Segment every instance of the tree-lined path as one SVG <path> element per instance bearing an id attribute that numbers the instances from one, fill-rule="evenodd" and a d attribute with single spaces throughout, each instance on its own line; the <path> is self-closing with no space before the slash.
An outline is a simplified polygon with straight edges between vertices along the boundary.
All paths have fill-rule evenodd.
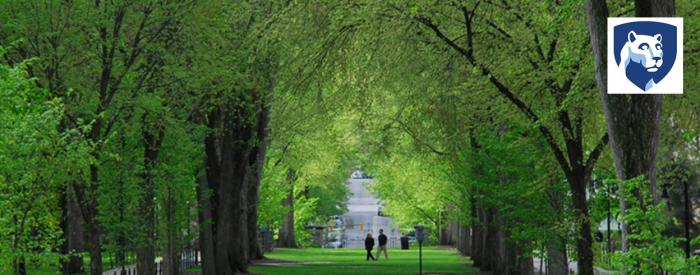
<path id="1" fill-rule="evenodd" d="M 357 248 L 329 249 L 339 246 L 359 247 L 365 234 L 385 228 L 393 246 L 399 233 L 412 233 L 416 224 L 426 227 L 428 248 L 429 272 L 471 273 L 475 269 L 494 274 L 535 275 L 534 259 L 545 259 L 546 274 L 566 274 L 570 263 L 587 275 L 600 268 L 631 274 L 693 274 L 700 269 L 700 209 L 700 21 L 698 0 L 412 0 L 308 0 L 132 1 L 0 0 L 0 274 L 102 274 L 120 266 L 133 266 L 141 274 L 181 275 L 182 256 L 196 250 L 202 257 L 188 272 L 218 275 L 312 270 L 354 274 L 415 273 L 414 251 L 391 250 L 389 262 L 366 263 Z M 660 66 L 683 63 L 684 95 L 609 95 L 607 89 L 607 17 L 683 17 L 684 58 Z M 295 262 L 299 266 L 255 266 L 266 258 Z M 619 232 L 600 228 L 601 221 L 621 221 Z M 653 43 L 656 51 L 672 51 L 667 37 Z M 359 167 L 374 179 L 347 179 Z"/>

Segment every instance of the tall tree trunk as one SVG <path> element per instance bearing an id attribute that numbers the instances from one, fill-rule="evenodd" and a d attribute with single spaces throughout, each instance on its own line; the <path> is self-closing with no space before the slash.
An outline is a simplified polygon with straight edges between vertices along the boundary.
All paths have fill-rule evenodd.
<path id="1" fill-rule="evenodd" d="M 550 232 L 553 236 L 547 240 L 545 244 L 548 262 L 547 263 L 546 270 L 547 274 L 556 275 L 564 275 L 568 274 L 568 264 L 566 250 L 566 241 L 565 236 L 562 236 L 555 228 L 554 232 Z M 555 224 L 561 224 L 565 222 L 565 218 L 564 207 L 566 194 L 556 186 L 561 183 L 561 178 L 557 176 L 553 176 L 551 179 L 550 186 L 546 191 L 548 202 L 552 210 L 552 216 Z"/>
<path id="2" fill-rule="evenodd" d="M 655 181 L 656 177 L 656 156 L 659 140 L 660 121 L 662 102 L 662 95 L 644 95 L 608 94 L 607 87 L 607 19 L 609 12 L 605 0 L 588 0 L 586 5 L 591 44 L 593 48 L 597 82 L 610 137 L 610 143 L 615 161 L 617 178 L 627 180 L 644 174 L 651 183 L 651 191 L 655 202 L 657 197 Z M 672 17 L 675 13 L 675 0 L 636 0 L 636 17 Z M 630 228 L 624 223 L 622 227 L 623 245 L 623 250 L 627 251 L 627 240 L 626 235 Z M 624 216 L 627 204 L 622 197 L 620 203 L 621 211 Z"/>
<path id="3" fill-rule="evenodd" d="M 479 267 L 483 264 L 482 260 L 483 252 L 482 245 L 483 227 L 484 227 L 482 222 L 481 211 L 477 204 L 475 199 L 472 199 L 471 216 L 472 214 L 471 237 L 471 255 L 474 267 Z"/>
<path id="4" fill-rule="evenodd" d="M 224 274 L 228 275 L 246 271 L 247 259 L 247 245 L 244 252 L 242 248 L 242 240 L 247 238 L 247 224 L 244 222 L 246 218 L 244 205 L 246 192 L 244 175 L 246 168 L 247 160 L 241 158 L 248 154 L 245 152 L 241 152 L 241 146 L 234 144 L 239 140 L 234 138 L 234 134 L 229 130 L 224 135 L 221 146 L 221 172 L 219 189 L 217 190 L 218 202 L 216 224 L 216 237 L 215 241 L 216 249 L 216 266 L 217 274 Z"/>
<path id="5" fill-rule="evenodd" d="M 200 236 L 200 248 L 202 255 L 202 270 L 203 274 L 216 274 L 216 222 L 218 202 L 217 192 L 220 172 L 218 155 L 216 151 L 216 141 L 214 136 L 210 134 L 204 138 L 205 148 L 204 170 L 199 177 L 197 188 L 200 208 L 199 217 L 199 223 L 201 227 Z M 209 115 L 208 126 L 213 129 L 218 123 L 218 113 L 215 111 Z"/>
<path id="6" fill-rule="evenodd" d="M 552 275 L 568 275 L 568 265 L 566 251 L 565 240 L 558 238 L 554 238 L 554 240 L 550 240 L 546 245 L 547 260 L 546 273 Z"/>
<path id="7" fill-rule="evenodd" d="M 499 212 L 493 207 L 490 225 L 491 225 L 489 230 L 492 231 L 493 236 L 492 237 L 494 241 L 489 244 L 491 247 L 493 255 L 492 274 L 495 275 L 508 274 L 510 266 L 508 253 L 509 248 L 505 230 L 503 224 L 502 218 Z"/>
<path id="8" fill-rule="evenodd" d="M 155 193 L 152 187 L 144 186 L 144 191 L 139 210 L 140 228 L 141 233 L 137 243 L 136 254 L 137 262 L 136 264 L 138 272 L 142 274 L 151 274 L 155 273 L 155 239 L 155 218 L 153 200 Z"/>
<path id="9" fill-rule="evenodd" d="M 81 238 L 82 232 L 79 209 L 72 195 L 72 184 L 68 184 L 62 193 L 60 198 L 61 210 L 61 226 L 63 234 L 63 242 L 61 246 L 61 253 L 69 256 L 66 258 L 61 258 L 61 270 L 62 274 L 79 274 L 83 272 L 83 262 L 82 257 L 78 254 L 81 250 Z"/>
<path id="10" fill-rule="evenodd" d="M 223 127 L 223 134 L 220 144 L 220 170 L 219 185 L 215 195 L 218 199 L 215 220 L 216 231 L 215 240 L 216 274 L 234 274 L 238 272 L 246 272 L 249 259 L 249 243 L 247 215 L 248 203 L 247 199 L 249 178 L 251 169 L 250 164 L 254 154 L 253 149 L 256 138 L 256 120 L 252 124 L 246 120 L 251 115 L 257 117 L 260 111 L 260 104 L 256 107 L 246 106 L 241 107 L 236 104 L 225 107 L 226 111 L 222 117 Z M 240 102 L 249 102 L 247 91 L 243 91 L 238 94 Z M 260 95 L 255 91 L 251 91 L 255 97 Z"/>
<path id="11" fill-rule="evenodd" d="M 198 192 L 202 212 L 199 217 L 202 228 L 200 239 L 203 255 L 203 273 L 229 275 L 246 272 L 251 255 L 252 244 L 251 240 L 256 231 L 257 213 L 250 213 L 249 209 L 252 205 L 257 211 L 257 190 L 248 190 L 252 188 L 258 188 L 262 166 L 257 167 L 258 158 L 264 162 L 264 155 L 261 155 L 265 149 L 259 141 L 263 139 L 260 131 L 265 131 L 266 121 L 262 121 L 261 118 L 267 119 L 262 102 L 262 94 L 257 91 L 236 91 L 237 95 L 236 101 L 213 109 L 208 115 L 207 124 L 209 128 L 217 131 L 206 136 L 204 141 L 206 154 L 205 162 L 206 172 L 199 180 Z M 252 223 L 253 231 L 248 233 Z M 254 216 L 249 223 L 250 215 Z M 250 117 L 256 118 L 251 122 Z"/>
<path id="12" fill-rule="evenodd" d="M 91 269 L 90 274 L 95 275 L 101 275 L 103 266 L 102 264 L 100 235 L 101 236 L 99 229 L 96 224 L 88 224 L 85 229 L 86 237 L 86 245 L 91 259 L 90 266 Z"/>
<path id="13" fill-rule="evenodd" d="M 466 256 L 472 256 L 471 247 L 472 234 L 470 227 L 469 227 L 465 225 L 460 225 L 460 239 L 461 239 L 463 243 L 462 247 L 463 255 Z"/>
<path id="14" fill-rule="evenodd" d="M 287 174 L 287 180 L 290 184 L 287 197 L 283 202 L 283 205 L 288 207 L 288 211 L 284 217 L 281 225 L 279 231 L 278 246 L 283 247 L 288 247 L 292 248 L 296 247 L 296 244 L 294 230 L 294 183 L 296 179 L 296 171 L 292 169 L 288 169 Z"/>
<path id="15" fill-rule="evenodd" d="M 155 202 L 156 190 L 154 179 L 154 174 L 157 163 L 160 150 L 164 137 L 164 129 L 159 127 L 157 131 L 149 130 L 147 118 L 147 113 L 142 116 L 142 141 L 144 145 L 143 166 L 143 171 L 141 175 L 142 183 L 141 189 L 142 189 L 141 199 L 139 207 L 139 221 L 141 235 L 139 237 L 136 252 L 138 272 L 142 274 L 155 274 L 156 224 Z"/>
<path id="16" fill-rule="evenodd" d="M 166 214 L 165 221 L 166 221 L 165 244 L 163 251 L 163 263 L 162 267 L 164 275 L 178 275 L 178 247 L 177 243 L 178 229 L 175 225 L 175 201 L 171 194 L 168 194 L 164 206 Z"/>
<path id="17" fill-rule="evenodd" d="M 442 210 L 438 212 L 438 225 L 437 223 L 439 238 L 439 245 L 448 245 L 450 244 L 449 239 L 449 227 L 445 226 L 448 225 L 446 217 L 446 212 Z"/>
<path id="18" fill-rule="evenodd" d="M 98 169 L 96 164 L 90 164 L 90 186 L 80 186 L 80 188 L 74 186 L 74 190 L 76 195 L 76 200 L 80 206 L 84 224 L 85 242 L 87 248 L 90 256 L 90 274 L 95 275 L 101 275 L 103 270 L 101 245 L 101 229 L 97 217 L 98 212 L 96 196 L 97 192 L 98 178 Z"/>
<path id="19" fill-rule="evenodd" d="M 589 217 L 588 207 L 586 197 L 586 186 L 584 182 L 569 180 L 572 192 L 572 198 L 574 209 L 574 218 L 577 235 L 575 243 L 576 245 L 578 256 L 578 272 L 581 274 L 593 274 L 593 255 L 592 246 L 593 242 L 591 232 L 591 223 Z"/>
<path id="20" fill-rule="evenodd" d="M 260 241 L 259 243 L 260 235 L 257 224 L 258 218 L 259 187 L 262 180 L 268 140 L 268 129 L 270 106 L 263 106 L 258 118 L 257 135 L 257 145 L 253 153 L 253 166 L 251 170 L 253 174 L 249 177 L 248 200 L 248 215 L 247 219 L 248 227 L 250 260 L 263 259 L 263 251 Z"/>
<path id="21" fill-rule="evenodd" d="M 481 221 L 484 226 L 483 228 L 481 240 L 481 250 L 482 250 L 480 271 L 489 271 L 493 270 L 495 258 L 497 241 L 495 227 L 494 229 L 493 214 L 493 208 L 483 209 L 482 207 L 481 216 Z"/>
<path id="22" fill-rule="evenodd" d="M 216 269 L 215 266 L 215 254 L 214 237 L 212 213 L 213 208 L 212 206 L 210 197 L 212 192 L 207 180 L 206 172 L 202 172 L 202 175 L 198 175 L 197 194 L 199 201 L 199 208 L 198 219 L 200 227 L 199 240 L 199 246 L 202 257 L 202 274 L 215 274 Z"/>

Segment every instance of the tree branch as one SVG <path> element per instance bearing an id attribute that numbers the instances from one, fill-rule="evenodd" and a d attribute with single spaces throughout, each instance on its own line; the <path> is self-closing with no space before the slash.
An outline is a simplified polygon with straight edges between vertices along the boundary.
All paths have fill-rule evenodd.
<path id="1" fill-rule="evenodd" d="M 602 136 L 602 137 L 599 142 L 589 156 L 588 160 L 586 161 L 585 168 L 586 174 L 589 174 L 592 170 L 595 164 L 602 153 L 602 152 L 609 141 L 609 136 L 607 132 Z"/>
<path id="2" fill-rule="evenodd" d="M 498 92 L 509 100 L 513 104 L 535 124 L 542 134 L 555 156 L 555 157 L 567 176 L 570 176 L 571 168 L 562 151 L 559 147 L 549 128 L 541 124 L 541 121 L 537 114 L 526 104 L 521 100 L 507 87 L 496 77 L 492 74 L 488 68 L 482 64 L 477 62 L 473 54 L 473 50 L 471 41 L 473 36 L 471 29 L 471 19 L 464 6 L 461 11 L 465 17 L 466 25 L 468 49 L 461 47 L 454 41 L 450 39 L 442 32 L 438 26 L 434 24 L 430 18 L 422 16 L 414 18 L 419 22 L 432 30 L 436 36 L 467 59 L 472 65 L 480 69 L 483 75 L 487 77 L 492 84 L 496 87 Z"/>

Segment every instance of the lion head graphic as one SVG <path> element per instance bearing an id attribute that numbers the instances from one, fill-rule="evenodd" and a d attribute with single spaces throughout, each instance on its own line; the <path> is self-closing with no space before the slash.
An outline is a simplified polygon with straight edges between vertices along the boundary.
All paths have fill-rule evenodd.
<path id="1" fill-rule="evenodd" d="M 620 52 L 620 65 L 626 72 L 629 77 L 630 72 L 639 75 L 647 75 L 647 77 L 636 78 L 644 82 L 635 84 L 646 91 L 652 88 L 655 84 L 653 76 L 663 65 L 663 53 L 662 34 L 656 34 L 652 36 L 638 34 L 634 31 L 630 31 L 627 36 L 627 41 Z"/>

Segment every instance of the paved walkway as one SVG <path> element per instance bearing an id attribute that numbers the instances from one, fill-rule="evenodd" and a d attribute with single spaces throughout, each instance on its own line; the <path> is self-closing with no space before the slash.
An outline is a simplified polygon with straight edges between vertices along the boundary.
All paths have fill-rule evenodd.
<path id="1" fill-rule="evenodd" d="M 536 256 L 533 260 L 535 274 L 545 274 L 546 266 L 546 261 L 542 263 L 542 259 L 536 258 Z M 609 275 L 618 274 L 618 272 L 611 271 L 603 269 L 598 267 L 594 267 L 594 274 L 599 275 Z M 568 267 L 570 274 L 576 274 L 578 271 L 577 262 L 575 261 L 571 261 L 573 262 L 569 262 Z M 540 263 L 542 267 L 542 269 L 540 269 L 540 268 Z"/>

